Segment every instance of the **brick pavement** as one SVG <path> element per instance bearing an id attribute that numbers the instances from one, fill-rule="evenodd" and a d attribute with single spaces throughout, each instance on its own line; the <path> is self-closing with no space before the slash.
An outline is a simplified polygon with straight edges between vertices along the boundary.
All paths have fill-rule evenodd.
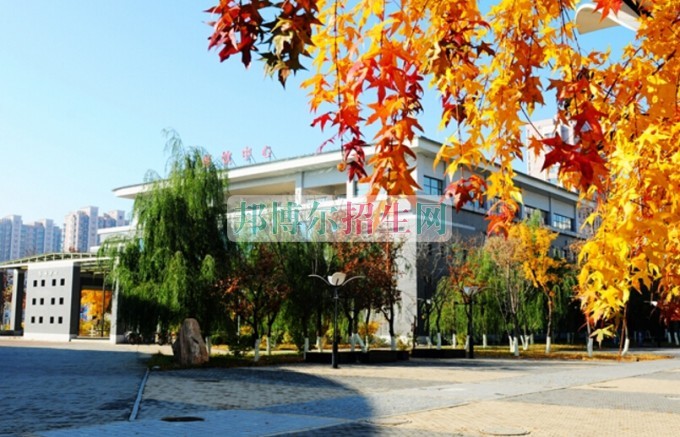
<path id="1" fill-rule="evenodd" d="M 262 435 L 384 435 L 388 436 L 441 435 L 471 436 L 509 434 L 570 436 L 587 435 L 675 435 L 680 427 L 680 360 L 676 359 L 631 363 L 510 360 L 417 360 L 387 365 L 347 365 L 338 370 L 318 365 L 293 365 L 264 368 L 230 369 L 200 369 L 151 373 L 145 389 L 138 419 L 132 422 L 122 420 L 102 421 L 75 420 L 71 429 L 34 430 L 36 435 L 56 437 L 78 435 L 118 436 L 213 435 L 247 436 Z M 168 422 L 161 419 L 181 419 L 189 416 L 201 419 L 194 422 Z"/>
<path id="2" fill-rule="evenodd" d="M 2 368 L 0 379 L 0 403 L 2 410 L 0 417 L 0 435 L 17 435 L 45 429 L 82 426 L 128 419 L 145 367 L 141 355 L 134 350 L 122 348 L 112 351 L 110 347 L 95 342 L 62 344 L 35 342 L 24 342 L 1 339 L 0 344 L 0 361 Z"/>

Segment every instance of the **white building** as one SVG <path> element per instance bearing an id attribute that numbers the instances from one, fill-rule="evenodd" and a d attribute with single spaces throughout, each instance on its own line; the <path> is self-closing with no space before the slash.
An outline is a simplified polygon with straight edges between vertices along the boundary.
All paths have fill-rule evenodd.
<path id="1" fill-rule="evenodd" d="M 529 146 L 533 138 L 544 139 L 552 138 L 558 135 L 565 142 L 569 144 L 574 144 L 575 142 L 573 126 L 559 125 L 553 119 L 545 119 L 547 120 L 533 121 L 525 127 L 526 140 L 525 144 Z M 527 174 L 554 184 L 558 184 L 558 168 L 556 165 L 543 171 L 543 166 L 545 162 L 545 151 L 537 156 L 529 148 L 525 156 L 527 167 Z"/>
<path id="2" fill-rule="evenodd" d="M 28 224 L 23 223 L 21 216 L 17 215 L 11 215 L 0 220 L 0 261 L 4 261 L 16 259 L 29 256 L 58 252 L 61 250 L 61 229 L 53 224 L 53 220 L 49 219 L 44 219 Z"/>
<path id="3" fill-rule="evenodd" d="M 364 187 L 347 180 L 347 174 L 336 169 L 342 155 L 337 150 L 324 153 L 254 164 L 228 170 L 228 196 L 291 196 L 298 202 L 323 201 L 359 199 Z M 520 211 L 522 218 L 537 210 L 541 212 L 547 225 L 560 234 L 553 245 L 557 250 L 566 251 L 568 243 L 579 236 L 577 232 L 579 228 L 577 209 L 578 196 L 544 180 L 518 173 L 515 182 L 522 192 L 524 203 Z M 407 243 L 400 260 L 401 274 L 397 287 L 402 291 L 402 303 L 399 308 L 395 327 L 397 334 L 406 335 L 411 332 L 411 324 L 419 310 L 417 300 L 429 298 L 434 291 L 418 269 L 416 243 Z M 413 176 L 422 189 L 418 192 L 419 202 L 438 202 L 448 184 L 443 162 L 434 168 L 434 160 L 441 145 L 423 137 L 415 139 L 411 147 L 416 156 L 413 166 Z M 488 205 L 466 205 L 459 213 L 447 202 L 447 224 L 453 231 L 466 236 L 480 236 L 486 233 L 488 223 L 485 219 Z M 122 198 L 133 199 L 147 188 L 144 183 L 115 189 L 113 194 Z M 367 160 L 373 153 L 373 148 L 366 148 Z M 384 329 L 379 334 L 387 333 Z"/>
<path id="4" fill-rule="evenodd" d="M 15 259 L 21 257 L 22 243 L 22 235 L 23 225 L 21 216 L 17 215 L 10 215 L 0 219 L 0 261 Z"/>
<path id="5" fill-rule="evenodd" d="M 97 244 L 98 214 L 98 207 L 88 206 L 72 212 L 66 215 L 64 221 L 63 242 L 62 247 L 64 251 L 71 252 L 88 252 L 89 248 Z"/>

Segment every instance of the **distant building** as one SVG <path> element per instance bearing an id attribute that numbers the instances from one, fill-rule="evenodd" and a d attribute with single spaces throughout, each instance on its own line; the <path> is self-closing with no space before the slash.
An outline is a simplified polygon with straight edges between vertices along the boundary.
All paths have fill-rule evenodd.
<path id="1" fill-rule="evenodd" d="M 24 224 L 22 227 L 22 244 L 20 257 L 22 257 L 59 252 L 61 248 L 61 231 L 54 223 L 52 219 L 44 219 L 30 224 Z"/>
<path id="2" fill-rule="evenodd" d="M 21 256 L 22 236 L 22 218 L 18 215 L 10 215 L 0 219 L 0 261 L 18 258 Z"/>
<path id="3" fill-rule="evenodd" d="M 0 261 L 5 261 L 30 256 L 58 252 L 61 250 L 61 229 L 53 224 L 53 220 L 49 219 L 43 219 L 30 224 L 23 224 L 21 216 L 15 215 L 11 215 L 0 220 Z"/>
<path id="4" fill-rule="evenodd" d="M 575 143 L 573 126 L 559 125 L 552 119 L 546 120 L 534 121 L 530 124 L 526 126 L 526 144 L 528 147 L 533 138 L 545 139 L 557 136 L 561 137 L 563 141 L 570 144 Z M 545 162 L 545 152 L 537 155 L 528 149 L 526 154 L 527 172 L 528 175 L 554 184 L 559 186 L 558 175 L 558 166 L 553 166 L 548 170 L 543 170 L 543 166 Z"/>
<path id="5" fill-rule="evenodd" d="M 130 225 L 130 220 L 126 219 L 126 213 L 122 210 L 112 210 L 99 217 L 99 228 L 97 231 L 97 246 L 90 246 L 90 252 L 96 252 L 103 243 L 108 239 L 113 238 L 130 237 L 134 235 L 135 231 L 135 227 Z"/>
<path id="6" fill-rule="evenodd" d="M 118 228 L 127 226 L 129 222 L 126 218 L 125 212 L 121 210 L 113 210 L 105 213 L 101 216 L 98 215 L 98 207 L 88 206 L 72 212 L 65 217 L 63 237 L 63 251 L 85 253 L 96 249 L 100 243 L 100 238 L 97 231 L 101 229 Z"/>
<path id="7" fill-rule="evenodd" d="M 125 226 L 129 224 L 125 217 L 125 212 L 122 210 L 112 210 L 99 217 L 98 218 L 98 229 L 112 228 L 117 227 Z"/>
<path id="8" fill-rule="evenodd" d="M 97 245 L 98 213 L 98 207 L 88 206 L 72 212 L 66 215 L 64 223 L 63 242 L 62 247 L 65 252 L 88 252 L 90 247 Z"/>

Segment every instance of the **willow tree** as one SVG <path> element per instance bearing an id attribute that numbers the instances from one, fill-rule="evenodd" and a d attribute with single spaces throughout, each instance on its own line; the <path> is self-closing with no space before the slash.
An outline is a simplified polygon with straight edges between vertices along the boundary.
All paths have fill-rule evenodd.
<path id="1" fill-rule="evenodd" d="M 333 129 L 330 139 L 339 143 L 344 152 L 340 169 L 371 184 L 370 193 L 413 194 L 418 187 L 411 174 L 409 142 L 422 130 L 417 119 L 423 109 L 423 90 L 429 85 L 440 96 L 441 126 L 451 132 L 438 153 L 454 182 L 447 189 L 458 203 L 487 199 L 493 203 L 489 230 L 504 232 L 518 210 L 519 191 L 514 182 L 513 161 L 523 158 L 521 135 L 536 106 L 554 101 L 558 123 L 575 127 L 574 141 L 537 137 L 530 146 L 530 153 L 545 154 L 545 167 L 558 166 L 561 183 L 598 203 L 592 218 L 600 218 L 602 225 L 583 251 L 579 295 L 584 310 L 593 319 L 612 322 L 622 313 L 631 291 L 654 285 L 660 301 L 680 300 L 680 193 L 675 187 L 680 186 L 680 107 L 678 99 L 680 68 L 678 24 L 680 13 L 676 0 L 593 0 L 591 23 L 626 11 L 636 28 L 621 56 L 614 59 L 605 47 L 585 52 L 573 18 L 577 0 L 497 0 L 489 3 L 476 0 L 398 0 L 390 2 L 371 0 L 285 0 L 281 2 L 222 0 L 209 10 L 214 20 L 209 46 L 217 48 L 222 61 L 236 54 L 247 67 L 256 51 L 262 56 L 266 71 L 285 83 L 290 74 L 302 70 L 304 57 L 311 57 L 314 73 L 302 83 L 310 95 L 310 108 L 315 114 L 314 125 Z M 364 148 L 368 141 L 376 145 L 375 154 L 366 162 Z M 492 169 L 484 178 L 475 172 L 479 166 Z M 611 328 L 600 330 L 599 334 L 612 334 Z M 365 137 L 369 127 L 375 136 Z"/>
<path id="2" fill-rule="evenodd" d="M 136 197 L 133 210 L 134 221 L 138 224 L 135 237 L 126 241 L 109 243 L 109 247 L 115 254 L 113 275 L 121 286 L 120 316 L 124 324 L 148 334 L 156 331 L 158 325 L 164 330 L 191 316 L 198 320 L 204 332 L 209 333 L 220 311 L 217 281 L 223 277 L 227 262 L 226 234 L 223 229 L 226 223 L 226 211 L 224 202 L 225 180 L 222 173 L 201 149 L 184 147 L 176 132 L 168 132 L 167 148 L 171 154 L 165 179 L 150 171 L 146 179 L 146 189 Z"/>

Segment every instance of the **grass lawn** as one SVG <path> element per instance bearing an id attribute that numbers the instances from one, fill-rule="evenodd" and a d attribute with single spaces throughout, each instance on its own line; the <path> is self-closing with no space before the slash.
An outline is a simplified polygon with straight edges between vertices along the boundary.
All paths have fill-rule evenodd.
<path id="1" fill-rule="evenodd" d="M 193 366 L 193 368 L 226 368 L 263 366 L 284 364 L 301 363 L 304 361 L 302 355 L 294 352 L 279 353 L 270 356 L 262 353 L 258 362 L 253 361 L 252 355 L 240 357 L 236 357 L 223 353 L 211 355 L 209 362 L 199 366 Z M 157 353 L 150 358 L 147 364 L 148 367 L 158 370 L 172 370 L 184 368 L 175 362 L 173 356 Z"/>
<path id="2" fill-rule="evenodd" d="M 625 356 L 620 358 L 618 349 L 606 348 L 599 349 L 595 343 L 592 358 L 588 356 L 585 345 L 575 345 L 551 344 L 551 354 L 545 354 L 545 344 L 534 344 L 524 351 L 520 345 L 520 356 L 517 358 L 534 359 L 579 360 L 605 360 L 638 361 L 672 358 L 670 356 L 648 352 L 643 350 L 635 349 L 631 351 Z M 475 357 L 484 358 L 515 358 L 513 354 L 509 351 L 509 346 L 505 345 L 501 346 L 497 345 L 489 346 L 485 348 L 475 345 L 474 353 Z"/>
<path id="3" fill-rule="evenodd" d="M 593 361 L 602 360 L 631 362 L 672 358 L 670 356 L 638 349 L 634 349 L 627 355 L 620 358 L 618 349 L 608 348 L 599 348 L 595 345 L 592 357 L 588 357 L 585 345 L 575 345 L 553 344 L 551 354 L 545 354 L 545 344 L 534 344 L 524 351 L 520 346 L 520 356 L 516 357 L 510 352 L 507 345 L 491 345 L 484 348 L 480 345 L 475 345 L 475 358 L 497 358 L 563 360 L 576 360 Z M 221 368 L 250 367 L 300 363 L 304 362 L 302 354 L 298 353 L 294 346 L 286 346 L 278 347 L 270 356 L 261 350 L 259 362 L 253 362 L 252 352 L 240 357 L 231 356 L 225 346 L 213 347 L 214 350 L 209 362 L 201 366 L 194 366 L 204 368 Z M 172 355 L 164 355 L 159 353 L 152 356 L 148 363 L 148 367 L 160 370 L 168 370 L 181 369 L 182 367 L 175 363 Z M 329 348 L 325 351 L 330 353 Z"/>

